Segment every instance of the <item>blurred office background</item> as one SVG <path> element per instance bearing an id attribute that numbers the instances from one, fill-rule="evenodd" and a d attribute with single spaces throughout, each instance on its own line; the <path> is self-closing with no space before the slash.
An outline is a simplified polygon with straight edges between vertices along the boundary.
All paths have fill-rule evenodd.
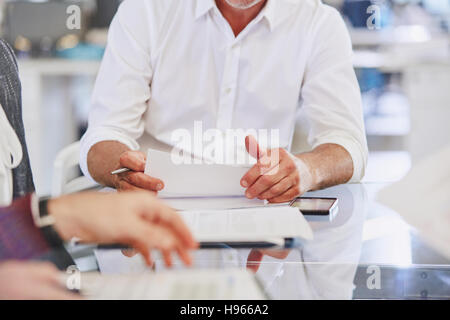
<path id="1" fill-rule="evenodd" d="M 354 63 L 362 91 L 366 127 L 370 151 L 370 161 L 365 181 L 395 180 L 408 171 L 412 162 L 441 147 L 449 140 L 450 96 L 450 0 L 326 0 L 327 3 L 337 8 L 345 18 L 353 41 L 355 54 Z M 38 1 L 0 0 L 0 33 L 14 48 L 18 57 L 23 90 L 24 119 L 35 180 L 39 194 L 51 194 L 55 158 L 60 151 L 80 138 L 86 127 L 90 95 L 106 42 L 108 26 L 121 0 Z M 72 4 L 78 5 L 82 12 L 81 30 L 69 30 L 66 25 L 68 14 L 66 10 Z"/>

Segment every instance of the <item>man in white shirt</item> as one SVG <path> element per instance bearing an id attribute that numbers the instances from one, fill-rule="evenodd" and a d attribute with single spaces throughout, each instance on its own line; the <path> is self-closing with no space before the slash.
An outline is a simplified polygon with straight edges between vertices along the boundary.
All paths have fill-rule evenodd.
<path id="1" fill-rule="evenodd" d="M 164 188 L 164 181 L 144 175 L 145 154 L 141 152 L 150 147 L 169 150 L 174 147 L 173 132 L 182 128 L 192 133 L 199 122 L 204 130 L 276 130 L 278 138 L 275 148 L 250 148 L 258 143 L 252 135 L 245 138 L 247 151 L 259 160 L 240 181 L 247 198 L 267 199 L 272 202 L 286 202 L 308 191 L 351 181 L 358 181 L 363 177 L 367 158 L 367 145 L 363 122 L 360 92 L 352 65 L 352 51 L 350 39 L 344 23 L 338 12 L 316 0 L 125 0 L 111 24 L 107 48 L 94 90 L 88 130 L 82 140 L 81 165 L 83 172 L 100 183 L 120 190 L 141 189 L 159 191 Z M 307 123 L 308 134 L 304 141 L 310 149 L 294 156 L 290 152 L 298 111 Z M 127 167 L 134 171 L 115 176 L 109 174 L 119 167 Z M 276 163 L 266 161 L 273 153 L 278 155 Z"/>

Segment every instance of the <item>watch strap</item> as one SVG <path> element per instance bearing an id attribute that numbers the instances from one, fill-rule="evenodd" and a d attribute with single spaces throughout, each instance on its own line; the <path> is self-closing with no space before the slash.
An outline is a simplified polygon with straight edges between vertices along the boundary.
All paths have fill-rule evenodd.
<path id="1" fill-rule="evenodd" d="M 63 246 L 64 242 L 63 241 L 53 226 L 54 226 L 55 221 L 53 217 L 49 215 L 48 208 L 48 202 L 51 198 L 40 198 L 38 203 L 39 213 L 39 226 L 42 233 L 44 237 L 47 241 L 50 246 L 54 248 L 58 248 Z"/>

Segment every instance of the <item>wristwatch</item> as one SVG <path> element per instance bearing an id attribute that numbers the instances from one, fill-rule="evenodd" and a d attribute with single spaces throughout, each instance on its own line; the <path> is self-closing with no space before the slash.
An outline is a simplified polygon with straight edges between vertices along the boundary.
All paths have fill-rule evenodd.
<path id="1" fill-rule="evenodd" d="M 48 197 L 43 197 L 39 198 L 34 193 L 32 196 L 31 203 L 33 219 L 35 224 L 41 231 L 44 237 L 48 243 L 51 247 L 56 248 L 62 247 L 64 243 L 60 236 L 54 228 L 55 220 L 48 212 L 48 201 L 52 198 Z"/>

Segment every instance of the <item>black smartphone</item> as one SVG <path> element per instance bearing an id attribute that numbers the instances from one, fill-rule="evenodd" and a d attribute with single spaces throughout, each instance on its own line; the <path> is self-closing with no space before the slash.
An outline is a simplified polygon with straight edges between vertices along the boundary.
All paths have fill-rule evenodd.
<path id="1" fill-rule="evenodd" d="M 299 209 L 303 215 L 320 216 L 327 216 L 334 217 L 338 210 L 338 198 L 323 198 L 305 197 L 301 197 L 293 200 L 290 204 L 291 207 L 295 207 Z"/>

